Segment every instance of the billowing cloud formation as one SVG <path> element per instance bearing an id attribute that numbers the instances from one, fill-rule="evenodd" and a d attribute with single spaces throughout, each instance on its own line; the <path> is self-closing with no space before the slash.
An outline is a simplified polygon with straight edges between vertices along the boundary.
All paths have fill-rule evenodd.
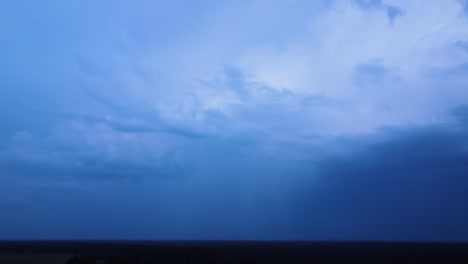
<path id="1" fill-rule="evenodd" d="M 466 215 L 466 198 L 459 189 L 466 185 L 466 118 L 468 62 L 468 24 L 463 1 L 341 1 L 238 1 L 230 3 L 200 1 L 195 4 L 184 1 L 159 2 L 141 0 L 121 2 L 120 6 L 108 1 L 33 2 L 23 5 L 13 1 L 2 2 L 0 10 L 0 69 L 3 73 L 0 82 L 0 211 L 0 233 L 6 238 L 251 239 L 380 239 L 467 240 L 468 234 L 456 216 Z M 429 217 L 433 218 L 433 226 L 417 224 Z"/>

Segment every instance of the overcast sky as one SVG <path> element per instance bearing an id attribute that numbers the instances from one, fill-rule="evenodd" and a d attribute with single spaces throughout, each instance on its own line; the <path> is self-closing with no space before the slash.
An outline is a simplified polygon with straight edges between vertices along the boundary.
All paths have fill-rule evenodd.
<path id="1" fill-rule="evenodd" d="M 468 0 L 316 0 L 155 1 L 151 0 L 2 0 L 0 8 L 0 239 L 183 239 L 264 240 L 380 240 L 468 241 L 468 41 Z"/>

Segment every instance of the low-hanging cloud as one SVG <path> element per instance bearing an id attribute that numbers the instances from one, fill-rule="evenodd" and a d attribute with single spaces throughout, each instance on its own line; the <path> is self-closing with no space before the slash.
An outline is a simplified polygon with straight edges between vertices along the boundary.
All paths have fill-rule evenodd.
<path id="1" fill-rule="evenodd" d="M 356 151 L 329 158 L 319 163 L 313 173 L 316 177 L 314 183 L 305 188 L 301 194 L 297 196 L 297 210 L 296 214 L 297 232 L 305 237 L 318 237 L 324 239 L 366 240 L 425 241 L 463 241 L 468 234 L 468 230 L 462 220 L 468 213 L 466 206 L 468 199 L 464 193 L 468 182 L 468 143 L 466 117 L 466 111 L 456 110 L 456 122 L 450 124 L 426 126 L 402 129 L 387 128 L 372 136 L 374 140 L 357 141 L 359 148 L 352 148 Z M 348 143 L 353 143 L 354 139 L 347 139 Z"/>

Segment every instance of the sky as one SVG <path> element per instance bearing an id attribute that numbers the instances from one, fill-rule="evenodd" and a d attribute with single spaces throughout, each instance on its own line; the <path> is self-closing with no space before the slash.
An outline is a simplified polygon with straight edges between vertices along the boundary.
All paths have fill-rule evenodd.
<path id="1" fill-rule="evenodd" d="M 259 240 L 277 240 L 468 241 L 468 38 L 468 0 L 238 0 L 234 1 L 136 0 L 42 0 L 2 0 L 0 8 L 0 239 Z"/>

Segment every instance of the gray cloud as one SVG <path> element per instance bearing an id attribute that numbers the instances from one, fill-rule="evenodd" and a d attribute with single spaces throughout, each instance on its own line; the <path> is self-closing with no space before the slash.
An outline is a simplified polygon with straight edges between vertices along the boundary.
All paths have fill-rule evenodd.
<path id="1" fill-rule="evenodd" d="M 456 42 L 455 45 L 457 47 L 461 49 L 466 52 L 468 52 L 468 41 L 462 41 L 460 40 Z"/>
<path id="2" fill-rule="evenodd" d="M 113 239 L 289 239 L 400 238 L 408 227 L 407 238 L 459 238 L 452 234 L 461 225 L 455 216 L 466 199 L 454 185 L 463 186 L 464 154 L 466 111 L 461 107 L 449 118 L 440 112 L 466 101 L 466 64 L 463 57 L 455 58 L 452 44 L 467 37 L 460 35 L 466 25 L 458 20 L 451 2 L 442 7 L 434 0 L 420 6 L 395 7 L 378 1 L 358 0 L 354 3 L 333 1 L 273 1 L 234 1 L 230 3 L 211 1 L 123 1 L 118 5 L 105 0 L 16 4 L 13 0 L 0 3 L 0 72 L 0 203 L 0 238 Z M 414 223 L 435 216 L 434 233 L 422 234 L 425 227 Z M 411 23 L 404 27 L 396 22 L 404 12 Z M 424 128 L 403 128 L 414 123 L 426 123 Z M 463 54 L 464 43 L 459 41 L 456 55 Z M 444 224 L 453 228 L 444 234 L 439 227 Z M 390 124 L 397 128 L 378 130 L 380 126 Z M 436 121 L 447 126 L 426 125 Z M 456 125 L 445 120 L 458 119 Z M 393 209 L 398 215 L 386 214 Z M 452 175 L 442 180 L 443 173 Z"/>
<path id="3" fill-rule="evenodd" d="M 392 70 L 387 67 L 380 61 L 375 62 L 363 63 L 356 66 L 354 70 L 353 77 L 354 85 L 368 87 L 370 86 L 374 88 L 385 83 L 389 81 L 398 81 L 398 77 L 392 72 Z"/>
<path id="4" fill-rule="evenodd" d="M 466 0 L 460 0 L 461 6 L 462 4 L 463 11 L 467 16 L 468 14 L 468 1 Z"/>
<path id="5" fill-rule="evenodd" d="M 380 0 L 354 0 L 355 3 L 360 7 L 366 9 L 378 9 L 382 7 L 383 5 L 382 1 Z"/>
<path id="6" fill-rule="evenodd" d="M 354 3 L 361 8 L 365 10 L 374 11 L 385 11 L 386 14 L 388 18 L 390 25 L 393 25 L 397 17 L 404 15 L 404 11 L 400 8 L 396 6 L 392 5 L 385 4 L 380 0 L 354 0 Z"/>
<path id="7" fill-rule="evenodd" d="M 363 143 L 360 149 L 356 148 L 348 155 L 342 155 L 322 161 L 313 173 L 317 178 L 298 198 L 297 211 L 297 232 L 304 232 L 304 236 L 324 239 L 379 240 L 434 240 L 455 241 L 464 240 L 468 234 L 468 229 L 463 221 L 468 215 L 466 189 L 468 185 L 468 127 L 464 122 L 467 116 L 464 110 L 456 110 L 458 123 L 452 124 L 427 126 L 418 128 L 396 129 L 385 129 L 371 137 L 380 137 L 372 143 Z"/>
<path id="8" fill-rule="evenodd" d="M 389 5 L 386 9 L 387 15 L 390 22 L 390 24 L 392 24 L 393 25 L 397 17 L 404 15 L 404 12 L 399 8 L 395 6 Z"/>
<path id="9" fill-rule="evenodd" d="M 2 203 L 6 214 L 5 222 L 16 220 L 26 226 L 29 233 L 38 237 L 45 236 L 35 227 L 27 224 L 24 215 L 38 215 L 36 225 L 43 225 L 54 218 L 62 221 L 63 231 L 54 230 L 48 237 L 109 238 L 130 238 L 215 239 L 219 238 L 240 239 L 298 239 L 331 240 L 337 239 L 392 240 L 462 240 L 468 233 L 463 220 L 467 215 L 465 190 L 468 185 L 468 133 L 466 105 L 453 110 L 453 123 L 410 128 L 383 128 L 376 134 L 344 137 L 321 141 L 319 145 L 303 142 L 302 148 L 247 134 L 224 138 L 208 138 L 204 140 L 189 140 L 179 161 L 190 177 L 176 177 L 181 171 L 168 171 L 171 180 L 162 181 L 150 174 L 159 171 L 157 167 L 134 166 L 130 163 L 106 160 L 98 156 L 82 159 L 83 167 L 73 167 L 60 160 L 63 166 L 48 168 L 42 161 L 37 168 L 28 163 L 15 163 L 10 160 L 2 164 L 3 172 L 14 176 L 9 184 L 12 188 L 28 193 L 29 198 L 20 200 L 10 195 L 9 203 Z M 113 227 L 104 226 L 103 217 L 115 217 Z M 75 230 L 83 230 L 85 222 L 94 234 L 79 234 Z M 52 180 L 49 175 L 66 175 L 72 173 L 69 177 Z M 73 190 L 74 198 L 62 195 L 65 190 Z M 47 204 L 49 212 L 46 216 L 38 212 Z M 265 147 L 274 149 L 274 156 L 266 155 Z M 141 227 L 143 214 L 151 223 Z M 124 176 L 135 175 L 136 182 L 125 180 Z M 48 177 L 32 178 L 30 174 L 43 174 Z M 162 164 L 170 164 L 171 155 Z M 113 181 L 96 181 L 108 177 Z M 112 228 L 120 228 L 122 232 L 116 233 Z M 5 233 L 17 237 L 19 233 L 14 234 L 9 231 Z M 58 213 L 69 210 L 67 216 Z M 184 232 L 177 231 L 184 225 Z M 78 218 L 81 224 L 73 224 Z M 87 177 L 96 177 L 88 182 Z"/>

